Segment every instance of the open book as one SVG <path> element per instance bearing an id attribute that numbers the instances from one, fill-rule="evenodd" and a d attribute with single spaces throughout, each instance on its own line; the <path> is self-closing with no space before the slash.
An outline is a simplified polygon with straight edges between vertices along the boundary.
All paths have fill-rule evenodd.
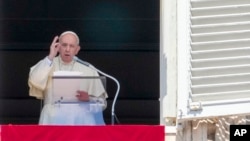
<path id="1" fill-rule="evenodd" d="M 79 90 L 83 89 L 81 86 L 83 82 L 83 76 L 81 72 L 69 71 L 57 71 L 53 73 L 52 81 L 53 80 L 52 84 L 53 88 L 53 100 L 55 103 L 60 102 L 77 102 L 78 100 L 76 96 L 77 94 L 77 90 Z"/>
<path id="2" fill-rule="evenodd" d="M 52 96 L 53 102 L 58 103 L 77 102 L 81 102 L 77 99 L 76 94 L 77 96 L 77 91 L 79 90 L 87 92 L 90 94 L 93 92 L 93 87 L 95 90 L 95 86 L 97 86 L 97 84 L 103 82 L 103 79 L 106 79 L 102 76 L 84 76 L 83 73 L 75 71 L 57 71 L 53 73 L 52 80 L 53 94 Z"/>

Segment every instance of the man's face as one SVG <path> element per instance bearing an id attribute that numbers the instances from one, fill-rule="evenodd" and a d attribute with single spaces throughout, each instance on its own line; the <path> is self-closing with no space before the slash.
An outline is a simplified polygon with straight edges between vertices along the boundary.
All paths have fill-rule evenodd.
<path id="1" fill-rule="evenodd" d="M 74 56 L 79 52 L 80 48 L 80 47 L 77 42 L 77 38 L 74 35 L 70 34 L 66 34 L 61 37 L 60 36 L 59 44 L 60 42 L 59 46 L 60 44 L 59 52 L 62 59 L 65 63 L 70 63 L 73 59 Z"/>

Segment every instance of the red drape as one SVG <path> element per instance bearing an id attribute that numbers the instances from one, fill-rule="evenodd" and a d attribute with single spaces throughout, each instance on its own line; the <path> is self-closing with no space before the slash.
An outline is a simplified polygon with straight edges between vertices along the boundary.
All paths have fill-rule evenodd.
<path id="1" fill-rule="evenodd" d="M 1 134 L 0 137 L 1 141 L 164 141 L 164 126 L 152 125 L 117 125 L 95 126 L 54 126 L 32 125 L 2 125 L 0 130 Z"/>

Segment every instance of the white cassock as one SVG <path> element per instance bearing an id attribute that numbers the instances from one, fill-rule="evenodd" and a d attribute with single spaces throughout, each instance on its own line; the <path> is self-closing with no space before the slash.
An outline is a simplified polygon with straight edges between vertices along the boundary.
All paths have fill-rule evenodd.
<path id="1" fill-rule="evenodd" d="M 100 99 L 97 101 L 103 101 L 104 107 L 102 106 L 100 110 L 95 109 L 88 103 L 80 102 L 67 104 L 59 103 L 54 103 L 52 95 L 52 77 L 54 72 L 59 71 L 72 71 L 81 72 L 85 76 L 99 76 L 96 71 L 86 66 L 74 61 L 68 64 L 64 64 L 60 57 L 55 57 L 52 62 L 49 61 L 47 57 L 46 57 L 35 65 L 31 67 L 29 75 L 28 83 L 29 87 L 29 95 L 44 100 L 44 105 L 42 109 L 39 121 L 39 124 L 46 125 L 104 125 L 103 117 L 102 112 L 106 107 L 106 99 L 108 96 L 101 81 L 99 79 L 95 79 L 89 87 L 87 91 L 89 95 L 95 99 Z"/>

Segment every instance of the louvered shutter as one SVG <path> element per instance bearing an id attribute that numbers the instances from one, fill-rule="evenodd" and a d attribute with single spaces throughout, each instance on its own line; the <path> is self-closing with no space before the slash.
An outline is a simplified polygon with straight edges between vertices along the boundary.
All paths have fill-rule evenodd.
<path id="1" fill-rule="evenodd" d="M 185 100 L 187 100 L 186 104 L 180 104 L 180 112 L 178 116 L 182 119 L 195 117 L 199 118 L 213 116 L 220 116 L 239 114 L 245 114 L 250 113 L 250 0 L 190 0 L 190 3 L 186 5 L 188 10 L 187 16 L 189 16 L 187 23 L 189 26 L 187 32 L 189 45 L 184 46 L 188 48 L 187 54 L 188 64 L 186 69 L 180 71 L 187 71 L 187 90 L 186 95 L 188 95 Z M 179 62 L 183 62 L 181 59 Z"/>

